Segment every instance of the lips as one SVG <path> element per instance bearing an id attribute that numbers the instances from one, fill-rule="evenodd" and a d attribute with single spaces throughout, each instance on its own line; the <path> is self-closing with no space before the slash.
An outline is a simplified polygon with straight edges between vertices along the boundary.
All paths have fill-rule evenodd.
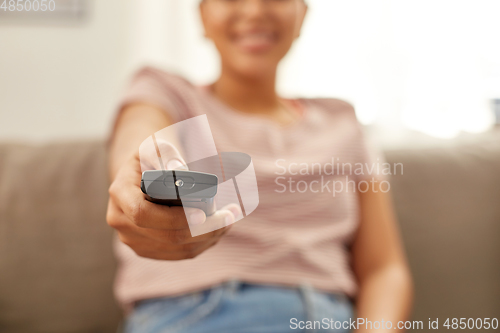
<path id="1" fill-rule="evenodd" d="M 275 33 L 264 31 L 250 31 L 236 34 L 233 39 L 236 45 L 242 49 L 247 52 L 262 52 L 267 51 L 275 45 L 277 41 L 277 37 Z"/>

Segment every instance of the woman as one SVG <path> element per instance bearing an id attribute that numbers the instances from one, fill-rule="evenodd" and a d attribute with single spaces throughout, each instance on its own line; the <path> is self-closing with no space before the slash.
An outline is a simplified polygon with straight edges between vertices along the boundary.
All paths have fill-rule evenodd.
<path id="1" fill-rule="evenodd" d="M 237 332 L 350 331 L 354 326 L 343 324 L 355 316 L 366 320 L 392 323 L 376 330 L 396 332 L 397 322 L 408 317 L 412 296 L 412 283 L 388 194 L 379 188 L 379 176 L 351 172 L 342 185 L 347 185 L 342 192 L 320 184 L 343 180 L 344 176 L 315 167 L 338 161 L 349 164 L 374 162 L 373 156 L 365 144 L 351 105 L 338 99 L 282 99 L 275 92 L 276 69 L 298 35 L 308 8 L 302 0 L 203 0 L 199 6 L 206 36 L 212 40 L 220 53 L 222 69 L 219 79 L 209 86 L 198 87 L 179 77 L 153 68 L 145 68 L 136 75 L 121 105 L 110 143 L 110 172 L 112 181 L 107 219 L 109 225 L 117 230 L 116 251 L 121 263 L 116 282 L 116 295 L 127 312 L 125 332 Z M 201 210 L 191 209 L 201 224 L 208 219 L 227 221 L 229 226 L 192 238 L 183 208 L 158 205 L 145 200 L 140 188 L 141 170 L 138 149 L 142 142 L 153 133 L 178 121 L 202 114 L 207 115 L 218 150 L 247 152 L 253 159 L 259 188 L 260 203 L 255 212 L 231 226 L 241 213 L 234 205 L 223 207 L 207 218 Z M 171 152 L 163 162 L 168 170 L 183 167 L 183 146 L 173 136 L 167 141 Z M 371 187 L 355 192 L 356 185 L 364 181 Z M 296 187 L 301 182 L 311 186 L 305 190 Z M 360 325 L 358 331 L 369 331 L 371 327 Z"/>

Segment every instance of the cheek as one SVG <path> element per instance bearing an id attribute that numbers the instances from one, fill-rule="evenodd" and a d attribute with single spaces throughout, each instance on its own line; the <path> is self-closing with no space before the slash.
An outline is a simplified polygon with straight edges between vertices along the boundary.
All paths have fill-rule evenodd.
<path id="1" fill-rule="evenodd" d="M 226 35 L 227 31 L 229 31 L 230 23 L 231 18 L 229 14 L 223 10 L 216 10 L 219 8 L 211 8 L 206 10 L 205 15 L 206 19 L 205 20 L 205 30 L 208 37 L 215 41 Z"/>
<path id="2" fill-rule="evenodd" d="M 296 9 L 286 9 L 278 19 L 277 17 L 277 21 L 280 27 L 281 35 L 281 42 L 287 44 L 292 44 L 295 39 L 298 35 L 298 32 L 300 27 L 300 23 L 298 14 Z"/>

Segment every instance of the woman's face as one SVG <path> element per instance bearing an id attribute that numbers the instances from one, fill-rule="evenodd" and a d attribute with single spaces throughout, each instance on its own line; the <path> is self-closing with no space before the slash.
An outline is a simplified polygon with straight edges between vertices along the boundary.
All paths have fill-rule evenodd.
<path id="1" fill-rule="evenodd" d="M 303 0 L 203 0 L 200 5 L 200 10 L 206 36 L 213 41 L 220 54 L 223 65 L 226 69 L 243 76 L 250 78 L 257 78 L 274 73 L 280 60 L 286 55 L 294 40 L 298 37 L 307 8 Z"/>

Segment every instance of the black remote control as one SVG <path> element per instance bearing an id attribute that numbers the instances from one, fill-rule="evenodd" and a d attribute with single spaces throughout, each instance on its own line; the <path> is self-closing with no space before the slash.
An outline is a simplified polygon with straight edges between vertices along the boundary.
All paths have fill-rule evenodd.
<path id="1" fill-rule="evenodd" d="M 169 206 L 177 206 L 192 207 L 202 209 L 207 216 L 212 215 L 215 211 L 215 196 L 217 192 L 218 177 L 213 174 L 190 171 L 170 170 L 153 170 L 142 172 L 141 189 L 148 201 Z"/>

